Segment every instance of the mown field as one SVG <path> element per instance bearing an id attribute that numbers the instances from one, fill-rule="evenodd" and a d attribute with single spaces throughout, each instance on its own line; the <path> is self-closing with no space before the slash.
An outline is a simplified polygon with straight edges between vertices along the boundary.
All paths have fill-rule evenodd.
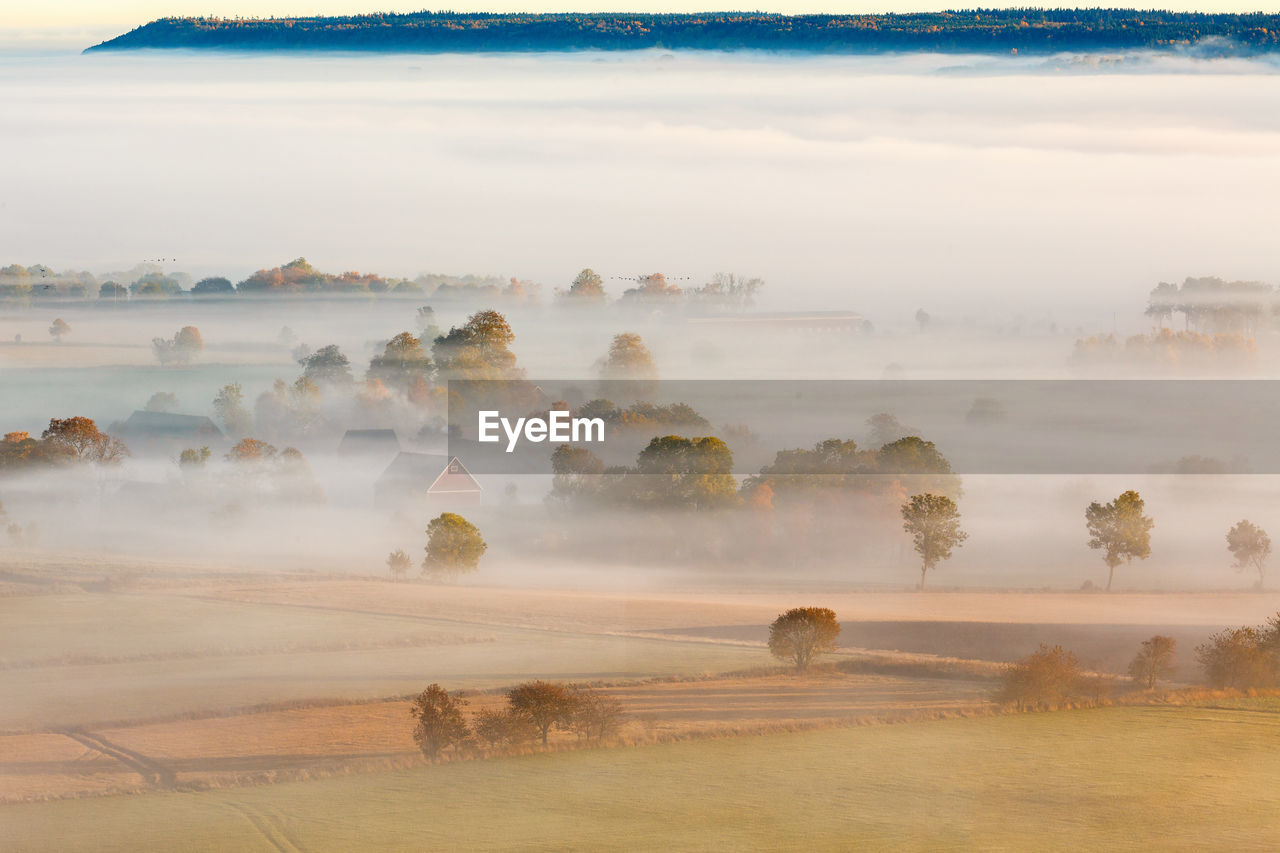
<path id="1" fill-rule="evenodd" d="M 162 594 L 76 594 L 0 598 L 0 641 L 8 668 L 0 668 L 0 731 L 32 731 L 155 718 L 183 714 L 220 713 L 262 703 L 330 698 L 371 699 L 416 692 L 434 680 L 455 688 L 486 689 L 533 678 L 597 681 L 742 669 L 771 661 L 762 648 L 494 626 L 434 619 L 228 601 L 205 601 Z"/>
<path id="2" fill-rule="evenodd" d="M 0 829 L 11 851 L 172 849 L 194 850 L 509 849 L 549 850 L 872 849 L 1033 849 L 1274 850 L 1280 822 L 1280 712 L 1273 703 L 1245 701 L 1226 707 L 1128 707 L 936 721 L 687 742 L 644 747 L 543 754 L 227 791 L 97 798 L 0 807 Z"/>

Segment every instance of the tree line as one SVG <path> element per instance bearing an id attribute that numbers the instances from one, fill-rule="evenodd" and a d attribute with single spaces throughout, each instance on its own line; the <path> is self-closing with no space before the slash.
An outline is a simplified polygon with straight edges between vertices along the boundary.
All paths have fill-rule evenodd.
<path id="1" fill-rule="evenodd" d="M 1236 43 L 1239 50 L 1262 52 L 1276 49 L 1280 14 L 1217 14 L 1119 9 L 1051 9 L 1013 8 L 894 14 L 788 15 L 753 12 L 691 13 L 461 13 L 448 11 L 321 17 L 262 18 L 170 17 L 152 22 L 90 48 L 97 51 L 148 48 L 405 51 L 539 51 L 643 49 L 760 50 L 835 53 L 902 51 L 1010 53 L 1133 48 L 1166 48 L 1214 37 Z"/>

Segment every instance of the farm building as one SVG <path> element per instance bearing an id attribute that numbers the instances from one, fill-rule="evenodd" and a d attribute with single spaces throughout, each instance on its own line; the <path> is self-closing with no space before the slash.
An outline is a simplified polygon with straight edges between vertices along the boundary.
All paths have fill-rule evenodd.
<path id="1" fill-rule="evenodd" d="M 226 443 L 225 436 L 212 420 L 206 416 L 139 410 L 134 412 L 122 423 L 113 425 L 111 432 L 122 440 L 134 450 L 149 450 L 166 451 L 185 448 L 206 446 L 217 447 Z"/>
<path id="2" fill-rule="evenodd" d="M 345 432 L 337 448 L 338 456 L 384 457 L 389 460 L 395 457 L 400 451 L 400 443 L 396 432 L 391 429 L 350 429 Z"/>
<path id="3" fill-rule="evenodd" d="M 398 454 L 375 484 L 375 502 L 379 507 L 392 508 L 420 502 L 432 508 L 443 510 L 481 505 L 483 490 L 479 483 L 457 457 L 403 451 Z"/>

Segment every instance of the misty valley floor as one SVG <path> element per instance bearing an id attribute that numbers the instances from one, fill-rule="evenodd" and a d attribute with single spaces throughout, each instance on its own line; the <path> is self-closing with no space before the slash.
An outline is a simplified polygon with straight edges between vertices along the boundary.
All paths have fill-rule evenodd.
<path id="1" fill-rule="evenodd" d="M 1114 708 L 924 722 L 540 755 L 423 767 L 395 772 L 233 790 L 86 799 L 0 807 L 0 821 L 9 849 L 37 851 L 156 849 L 212 850 L 491 849 L 1030 849 L 1272 850 L 1280 827 L 1280 708 L 1271 700 L 1247 700 L 1228 707 Z"/>

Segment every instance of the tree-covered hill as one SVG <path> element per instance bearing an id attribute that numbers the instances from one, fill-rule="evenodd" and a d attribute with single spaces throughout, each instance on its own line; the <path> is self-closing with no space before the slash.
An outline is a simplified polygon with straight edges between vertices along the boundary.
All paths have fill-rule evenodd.
<path id="1" fill-rule="evenodd" d="M 922 51 L 995 53 L 1133 49 L 1174 49 L 1208 41 L 1214 52 L 1255 53 L 1280 50 L 1280 14 L 1211 14 L 1119 9 L 982 9 L 950 12 L 864 15 L 784 15 L 744 12 L 661 14 L 617 13 L 526 14 L 429 12 L 329 17 L 242 19 L 195 17 L 159 19 L 88 50 L 159 48 L 262 50 L 441 52 L 615 50 L 651 48 L 725 50 L 745 49 L 823 53 L 864 53 L 886 51 Z"/>

